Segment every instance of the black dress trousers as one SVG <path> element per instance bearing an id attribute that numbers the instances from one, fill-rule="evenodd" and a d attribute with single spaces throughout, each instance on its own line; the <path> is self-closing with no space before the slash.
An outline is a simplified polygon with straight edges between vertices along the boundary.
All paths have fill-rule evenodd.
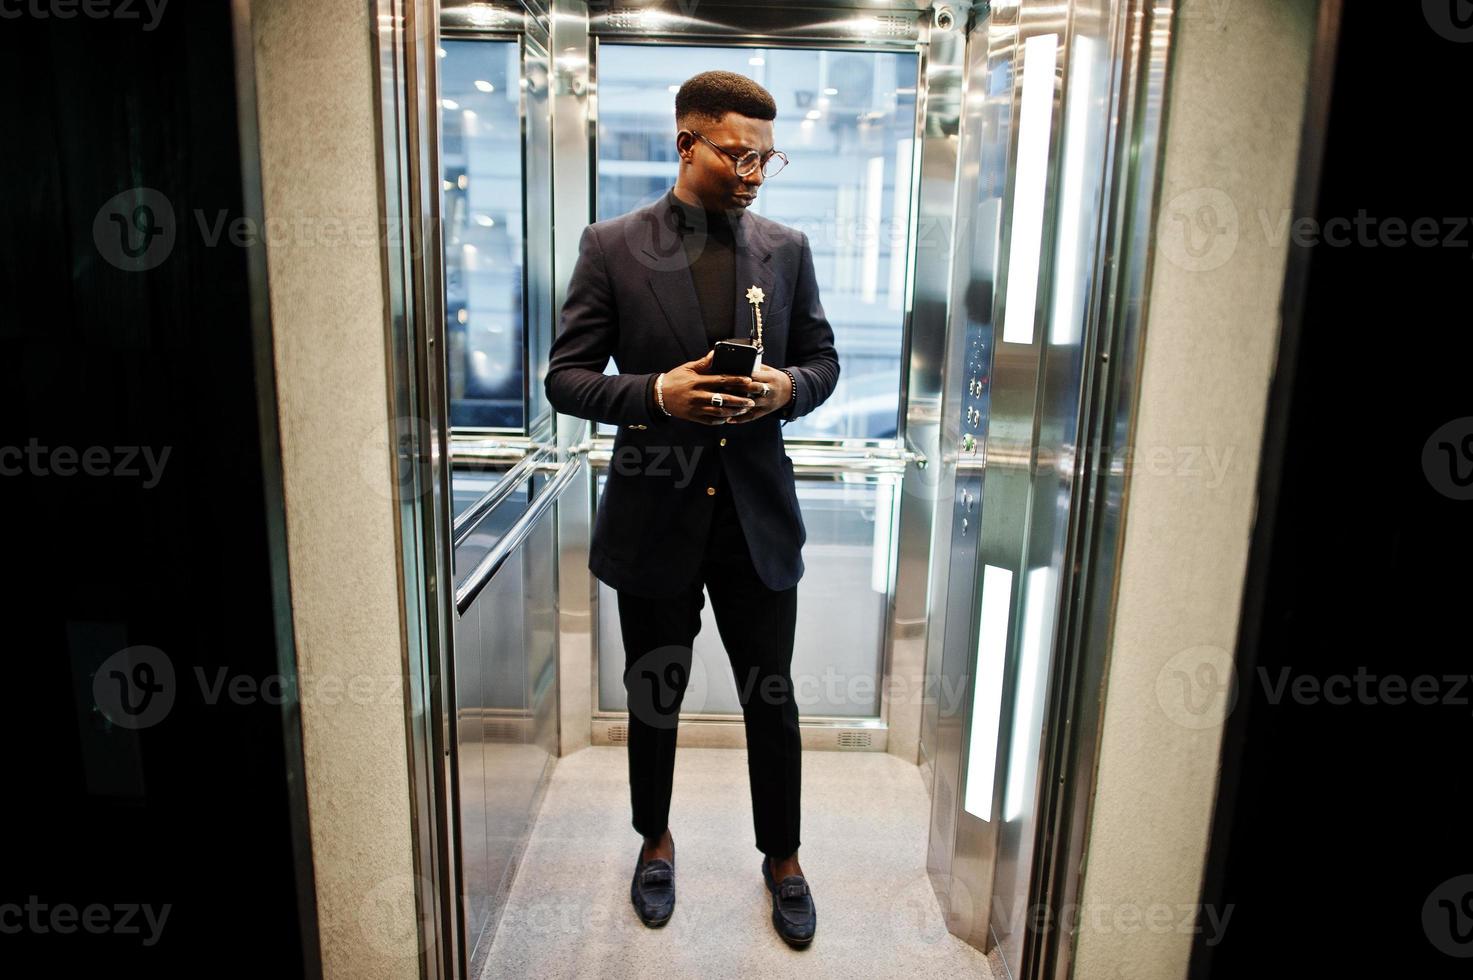
<path id="1" fill-rule="evenodd" d="M 775 859 L 786 858 L 799 848 L 801 755 L 799 716 L 790 673 L 796 622 L 797 586 L 777 592 L 766 587 L 756 573 L 722 467 L 719 472 L 714 511 L 698 580 L 673 598 L 650 598 L 618 590 L 618 605 L 625 652 L 624 684 L 629 701 L 628 761 L 634 829 L 646 838 L 658 837 L 666 829 L 672 791 L 678 717 L 690 675 L 693 642 L 700 629 L 705 599 L 702 586 L 709 590 L 717 626 L 731 664 L 744 717 L 749 780 L 757 850 Z"/>

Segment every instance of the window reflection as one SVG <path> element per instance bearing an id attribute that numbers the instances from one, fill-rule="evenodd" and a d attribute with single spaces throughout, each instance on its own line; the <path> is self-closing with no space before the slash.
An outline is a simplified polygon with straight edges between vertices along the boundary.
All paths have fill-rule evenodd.
<path id="1" fill-rule="evenodd" d="M 842 369 L 836 391 L 824 405 L 784 428 L 784 438 L 895 438 L 898 423 L 912 149 L 914 142 L 918 56 L 912 53 L 662 45 L 655 59 L 647 46 L 604 44 L 599 47 L 597 219 L 613 218 L 654 200 L 675 183 L 678 159 L 674 143 L 674 90 L 687 78 L 704 70 L 723 69 L 746 74 L 768 89 L 779 105 L 773 141 L 793 162 L 763 186 L 753 210 L 809 235 L 822 300 L 833 329 Z"/>
<path id="2" fill-rule="evenodd" d="M 521 428 L 525 425 L 524 372 L 522 157 L 519 105 L 519 46 L 515 41 L 443 40 L 440 62 L 442 103 L 441 112 L 442 172 L 446 295 L 447 370 L 453 427 Z"/>

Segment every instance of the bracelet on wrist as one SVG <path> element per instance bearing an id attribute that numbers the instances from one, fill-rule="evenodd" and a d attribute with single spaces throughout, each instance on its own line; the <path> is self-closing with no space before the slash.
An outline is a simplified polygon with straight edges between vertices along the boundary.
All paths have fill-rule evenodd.
<path id="1" fill-rule="evenodd" d="M 674 417 L 672 413 L 664 405 L 662 385 L 663 379 L 663 371 L 657 377 L 655 381 L 655 392 L 657 404 L 661 411 L 668 416 Z"/>

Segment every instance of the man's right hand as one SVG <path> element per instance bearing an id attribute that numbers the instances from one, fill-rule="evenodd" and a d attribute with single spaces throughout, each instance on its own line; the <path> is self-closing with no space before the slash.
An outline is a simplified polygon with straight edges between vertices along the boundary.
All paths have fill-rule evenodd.
<path id="1" fill-rule="evenodd" d="M 710 425 L 725 424 L 726 420 L 750 411 L 756 403 L 744 393 L 749 390 L 751 378 L 708 373 L 714 358 L 714 348 L 701 359 L 684 363 L 664 373 L 661 389 L 665 409 L 675 417 Z M 722 406 L 712 405 L 712 394 L 718 392 L 722 394 Z"/>

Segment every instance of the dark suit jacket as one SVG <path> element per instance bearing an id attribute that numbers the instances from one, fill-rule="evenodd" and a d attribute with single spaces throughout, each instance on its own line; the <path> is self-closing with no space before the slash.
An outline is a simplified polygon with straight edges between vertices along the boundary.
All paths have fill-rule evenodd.
<path id="1" fill-rule="evenodd" d="M 738 336 L 746 337 L 752 314 L 744 293 L 753 283 L 763 289 L 763 365 L 791 370 L 797 382 L 791 412 L 774 412 L 752 423 L 707 425 L 664 415 L 649 397 L 656 375 L 703 356 L 710 350 L 684 247 L 668 210 L 668 194 L 655 203 L 585 228 L 561 316 L 561 328 L 550 352 L 545 388 L 551 405 L 561 413 L 617 425 L 607 481 L 594 522 L 588 568 L 615 589 L 650 596 L 671 595 L 695 582 L 716 501 L 708 489 L 719 487 L 717 467 L 723 467 L 756 570 L 765 585 L 777 591 L 794 586 L 804 573 L 801 548 L 806 538 L 791 461 L 784 451 L 781 419 L 805 416 L 832 395 L 840 372 L 831 329 L 821 305 L 807 235 L 749 211 L 736 219 L 736 320 Z M 620 374 L 604 374 L 611 356 Z"/>

